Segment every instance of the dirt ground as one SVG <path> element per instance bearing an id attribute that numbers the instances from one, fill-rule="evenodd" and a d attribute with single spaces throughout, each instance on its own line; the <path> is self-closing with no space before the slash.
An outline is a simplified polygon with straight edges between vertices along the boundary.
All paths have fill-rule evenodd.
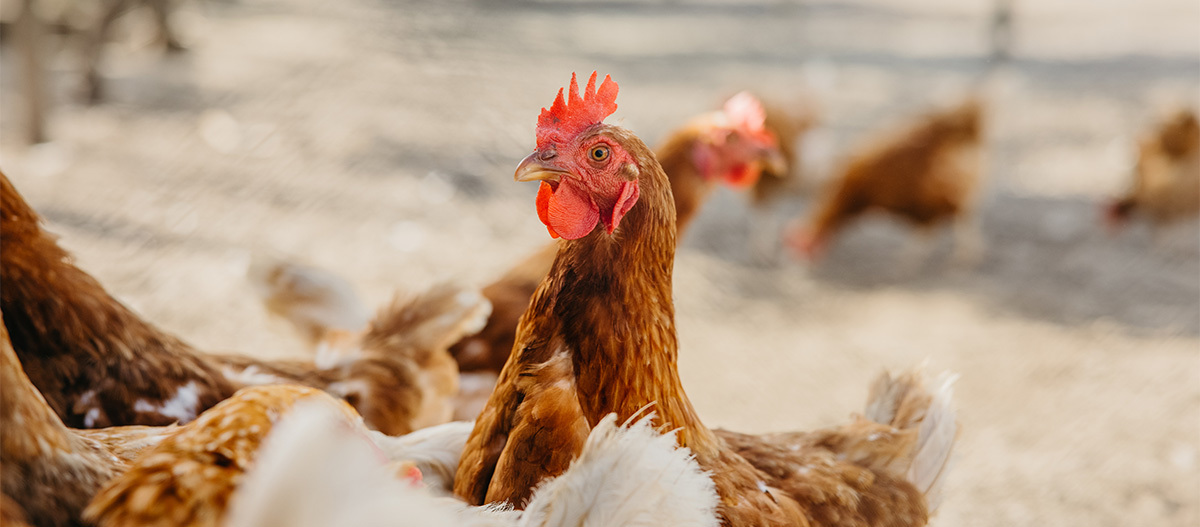
<path id="1" fill-rule="evenodd" d="M 299 343 L 280 323 L 268 319 L 244 280 L 246 265 L 259 252 L 285 256 L 345 274 L 372 304 L 444 279 L 482 285 L 548 239 L 533 211 L 534 187 L 511 182 L 512 167 L 531 148 L 536 115 L 573 71 L 611 73 L 622 87 L 617 118 L 652 143 L 679 122 L 745 87 L 786 103 L 818 99 L 825 124 L 804 143 L 807 189 L 816 188 L 845 151 L 874 130 L 962 96 L 987 73 L 989 2 L 952 0 L 762 3 L 746 1 L 574 2 L 216 0 L 187 3 L 175 16 L 189 52 L 165 57 L 149 46 L 145 20 L 131 15 L 105 57 L 111 101 L 91 108 L 72 102 L 78 61 L 66 50 L 51 65 L 57 103 L 49 126 L 53 142 L 28 149 L 19 143 L 20 107 L 9 48 L 0 59 L 0 165 L 87 269 L 139 312 L 205 348 L 277 356 L 298 353 Z M 684 383 L 707 423 L 751 432 L 816 427 L 841 421 L 862 405 L 868 381 L 882 369 L 920 364 L 961 373 L 956 394 L 962 426 L 959 453 L 935 526 L 1200 525 L 1200 228 L 1194 220 L 1155 237 L 1140 227 L 1110 238 L 1098 223 L 1098 202 L 1123 188 L 1136 135 L 1174 102 L 1197 106 L 1200 87 L 1200 4 L 1187 0 L 1137 2 L 1056 0 L 1016 3 L 1014 60 L 989 76 L 991 167 L 981 212 L 988 251 L 974 270 L 946 266 L 949 238 L 939 239 L 924 266 L 898 265 L 910 237 L 907 229 L 883 219 L 867 221 L 837 242 L 826 262 L 812 268 L 786 260 L 765 266 L 749 256 L 747 240 L 758 228 L 742 196 L 722 191 L 705 209 L 677 256 L 676 290 Z M 774 210 L 776 223 L 809 210 L 811 198 L 799 191 Z"/>

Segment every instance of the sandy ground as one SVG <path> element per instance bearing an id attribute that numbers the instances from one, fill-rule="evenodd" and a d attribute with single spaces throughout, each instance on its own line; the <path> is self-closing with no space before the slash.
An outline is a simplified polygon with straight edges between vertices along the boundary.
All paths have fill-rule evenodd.
<path id="1" fill-rule="evenodd" d="M 547 239 L 533 211 L 533 187 L 511 183 L 511 167 L 531 148 L 536 114 L 573 70 L 610 72 L 622 85 L 619 119 L 650 141 L 738 89 L 751 88 L 779 101 L 820 100 L 825 123 L 804 145 L 810 189 L 868 132 L 964 94 L 986 71 L 988 2 L 882 0 L 761 5 L 755 2 L 447 2 L 268 0 L 188 3 L 175 17 L 191 51 L 167 58 L 147 47 L 143 21 L 131 16 L 104 63 L 112 100 L 94 108 L 71 103 L 76 60 L 60 53 L 53 66 L 58 106 L 50 124 L 54 142 L 28 150 L 16 141 L 20 123 L 10 49 L 2 57 L 0 165 L 87 268 L 140 313 L 204 347 L 273 356 L 297 353 L 299 342 L 265 314 L 244 281 L 245 265 L 258 252 L 282 255 L 343 273 L 374 304 L 443 279 L 482 285 Z M 1015 60 L 992 78 L 991 168 L 981 214 L 989 249 L 977 269 L 944 266 L 950 240 L 939 240 L 924 266 L 897 265 L 909 238 L 907 230 L 886 220 L 869 220 L 838 242 L 826 262 L 812 269 L 791 262 L 762 266 L 749 256 L 746 239 L 755 227 L 742 197 L 725 191 L 711 201 L 678 254 L 676 288 L 684 383 L 708 424 L 756 432 L 835 424 L 862 405 L 869 379 L 883 369 L 921 364 L 962 373 L 957 388 L 962 431 L 959 455 L 936 525 L 1200 525 L 1200 230 L 1194 220 L 1155 238 L 1140 228 L 1109 238 L 1096 222 L 1098 201 L 1121 189 L 1130 166 L 1133 137 L 1174 101 L 1195 105 L 1200 82 L 1200 5 L 1186 0 L 1018 2 Z M 779 204 L 776 222 L 809 209 L 810 199 L 798 194 Z"/>

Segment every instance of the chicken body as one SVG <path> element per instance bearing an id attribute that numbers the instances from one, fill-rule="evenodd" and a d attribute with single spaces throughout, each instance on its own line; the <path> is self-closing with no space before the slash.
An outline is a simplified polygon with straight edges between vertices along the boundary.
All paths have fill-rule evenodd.
<path id="1" fill-rule="evenodd" d="M 853 156 L 839 175 L 830 182 L 829 190 L 816 206 L 816 211 L 806 226 L 789 234 L 789 242 L 803 254 L 813 257 L 822 253 L 835 235 L 854 220 L 869 212 L 886 212 L 924 229 L 949 221 L 973 222 L 974 206 L 983 167 L 983 111 L 980 102 L 971 100 L 955 108 L 934 114 L 913 126 L 881 140 Z M 960 238 L 960 257 L 973 258 L 977 239 Z M 974 237 L 974 230 L 964 232 Z"/>
<path id="2" fill-rule="evenodd" d="M 206 354 L 150 324 L 112 297 L 94 278 L 72 264 L 70 257 L 39 224 L 40 219 L 6 177 L 1 178 L 0 236 L 4 238 L 0 292 L 4 321 L 11 333 L 13 346 L 31 380 L 66 425 L 82 428 L 137 424 L 158 425 L 190 421 L 243 386 L 283 383 L 299 383 L 323 389 L 352 403 L 374 429 L 395 435 L 448 419 L 450 401 L 457 391 L 456 373 L 447 345 L 481 326 L 489 306 L 478 294 L 443 285 L 416 297 L 397 300 L 374 319 L 359 347 L 324 365 L 306 361 L 262 361 L 243 356 Z"/>
<path id="3" fill-rule="evenodd" d="M 656 150 L 669 180 L 678 216 L 676 224 L 681 235 L 719 183 L 723 182 L 735 188 L 754 184 L 755 199 L 764 203 L 776 190 L 764 190 L 760 198 L 759 185 L 773 188 L 787 177 L 793 154 L 791 144 L 799 133 L 800 124 L 779 112 L 767 113 L 748 125 L 730 119 L 727 111 L 702 114 L 670 133 Z M 550 270 L 558 250 L 558 242 L 547 245 L 506 272 L 501 278 L 483 289 L 483 294 L 492 304 L 493 310 L 483 330 L 453 345 L 451 351 L 463 372 L 499 372 L 510 354 L 516 334 L 518 322 L 528 306 L 534 292 Z M 786 137 L 776 138 L 775 133 L 787 133 Z M 765 179 L 775 180 L 764 184 Z"/>
<path id="4" fill-rule="evenodd" d="M 672 288 L 676 225 L 668 178 L 650 150 L 630 131 L 596 122 L 573 135 L 543 129 L 539 119 L 539 148 L 518 167 L 517 180 L 557 181 L 556 194 L 573 192 L 576 186 L 601 189 L 589 196 L 594 204 L 623 203 L 604 193 L 605 182 L 636 174 L 637 200 L 616 227 L 603 216 L 592 232 L 561 243 L 551 271 L 539 287 L 521 321 L 514 350 L 464 450 L 455 485 L 456 494 L 473 504 L 504 502 L 522 506 L 535 483 L 563 472 L 591 428 L 611 412 L 625 420 L 652 406 L 660 426 L 678 430 L 678 443 L 691 449 L 702 467 L 711 472 L 720 500 L 719 512 L 725 525 L 923 525 L 931 508 L 920 486 L 905 476 L 918 465 L 923 476 L 941 474 L 953 440 L 925 449 L 933 436 L 952 438 L 956 427 L 952 413 L 932 408 L 923 390 L 886 390 L 891 401 L 877 404 L 882 407 L 908 405 L 931 411 L 914 421 L 859 422 L 815 435 L 763 436 L 717 433 L 704 426 L 687 397 L 678 376 Z M 576 157 L 599 148 L 611 148 L 612 164 L 600 165 Z M 581 100 L 572 85 L 572 99 L 588 105 L 595 76 Z M 552 110 L 543 110 L 543 118 L 564 112 L 558 100 Z M 921 434 L 919 429 L 928 422 L 941 434 Z M 925 403 L 905 402 L 904 392 Z M 828 438 L 803 442 L 801 437 Z M 547 122 L 571 122 L 569 117 Z"/>
<path id="5" fill-rule="evenodd" d="M 1108 219 L 1113 226 L 1123 223 L 1138 215 L 1144 216 L 1159 227 L 1185 218 L 1196 216 L 1200 209 L 1200 122 L 1192 111 L 1180 110 L 1162 123 L 1157 130 L 1140 141 L 1139 154 L 1132 187 L 1128 193 L 1111 204 L 1108 210 Z"/>
<path id="6" fill-rule="evenodd" d="M 199 418 L 183 426 L 132 426 L 79 430 L 66 427 L 26 376 L 11 345 L 6 328 L 0 324 L 0 425 L 5 433 L 0 434 L 0 481 L 5 498 L 19 504 L 26 522 L 40 526 L 217 525 L 230 496 L 275 422 L 301 400 L 313 401 L 335 410 L 349 426 L 367 434 L 360 417 L 348 404 L 314 388 L 295 385 L 258 386 L 242 389 L 201 414 Z M 402 456 L 407 450 L 393 447 L 395 453 Z"/>

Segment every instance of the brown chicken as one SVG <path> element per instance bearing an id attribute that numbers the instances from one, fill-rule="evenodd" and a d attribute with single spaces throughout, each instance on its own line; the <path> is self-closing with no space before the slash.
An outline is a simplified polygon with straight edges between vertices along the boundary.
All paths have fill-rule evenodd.
<path id="1" fill-rule="evenodd" d="M 0 435 L 0 486 L 7 500 L 0 504 L 8 510 L 10 503 L 18 504 L 20 516 L 34 525 L 59 526 L 80 524 L 81 513 L 90 499 L 105 482 L 123 471 L 136 456 L 176 427 L 127 427 L 99 430 L 74 430 L 66 427 L 25 375 L 11 345 L 7 330 L 0 324 L 0 423 L 4 432 Z"/>
<path id="2" fill-rule="evenodd" d="M 767 178 L 782 180 L 788 172 L 789 153 L 796 134 L 797 121 L 778 112 L 773 115 L 775 128 L 767 127 L 765 122 L 773 118 L 752 95 L 742 92 L 731 98 L 722 110 L 698 116 L 670 134 L 656 151 L 669 179 L 677 215 L 677 225 L 681 234 L 719 182 L 734 188 L 743 188 L 753 185 L 757 196 L 758 186 Z M 484 330 L 455 344 L 450 350 L 463 372 L 485 372 L 476 375 L 485 376 L 500 371 L 511 351 L 519 319 L 529 305 L 529 299 L 549 271 L 558 250 L 558 243 L 552 243 L 530 256 L 482 291 L 494 307 Z M 786 144 L 776 139 L 774 130 L 784 130 L 788 135 Z"/>
<path id="3" fill-rule="evenodd" d="M 971 99 L 957 107 L 928 116 L 920 122 L 874 143 L 853 156 L 839 175 L 831 181 L 829 190 L 816 206 L 815 213 L 805 226 L 792 228 L 787 236 L 789 245 L 808 258 L 815 258 L 824 253 L 833 237 L 854 220 L 867 213 L 878 211 L 887 212 L 926 230 L 944 222 L 953 221 L 958 228 L 957 259 L 968 262 L 977 258 L 980 244 L 974 209 L 983 166 L 983 106 L 978 100 Z"/>
<path id="4" fill-rule="evenodd" d="M 455 482 L 455 494 L 473 504 L 504 502 L 521 506 L 539 480 L 560 474 L 579 450 L 588 430 L 613 411 L 621 421 L 652 407 L 662 428 L 679 430 L 677 438 L 711 474 L 721 500 L 718 510 L 726 525 L 925 525 L 957 432 L 947 384 L 933 395 L 922 388 L 918 377 L 883 378 L 876 386 L 866 417 L 841 427 L 820 432 L 757 436 L 713 431 L 704 426 L 684 392 L 677 370 L 677 348 L 672 291 L 673 262 L 677 232 L 669 181 L 652 152 L 631 131 L 601 122 L 616 110 L 617 85 L 608 78 L 597 88 L 594 73 L 581 95 L 573 77 L 567 99 L 562 94 L 538 117 L 537 148 L 516 168 L 517 181 L 541 181 L 536 208 L 547 229 L 563 238 L 550 274 L 541 283 L 522 319 L 513 352 L 465 447 Z"/>
<path id="5" fill-rule="evenodd" d="M 84 518 L 100 527 L 169 526 L 185 525 L 199 527 L 220 525 L 231 498 L 273 427 L 289 410 L 301 401 L 323 404 L 339 410 L 347 427 L 353 430 L 362 421 L 357 413 L 343 401 L 335 399 L 317 389 L 295 385 L 274 385 L 248 388 L 208 410 L 197 419 L 170 435 L 133 462 L 124 473 L 108 482 L 98 493 L 84 512 Z"/>
<path id="6" fill-rule="evenodd" d="M 245 388 L 204 412 L 199 418 L 183 426 L 135 426 L 80 430 L 66 427 L 23 372 L 4 326 L 0 324 L 0 424 L 4 432 L 0 437 L 0 481 L 5 498 L 22 506 L 17 512 L 32 525 L 47 526 L 86 525 L 215 525 L 234 490 L 274 424 L 300 401 L 315 401 L 338 410 L 350 429 L 367 436 L 362 420 L 347 403 L 314 388 L 296 385 L 276 385 Z M 405 454 L 402 443 L 395 452 Z M 9 508 L 7 500 L 0 505 Z"/>
<path id="7" fill-rule="evenodd" d="M 350 402 L 371 427 L 393 436 L 449 419 L 450 400 L 457 392 L 456 368 L 445 347 L 480 326 L 489 306 L 477 293 L 441 285 L 424 294 L 395 302 L 374 319 L 360 346 L 324 365 L 308 360 L 262 361 L 243 356 L 206 354 L 150 324 L 112 297 L 95 279 L 72 264 L 70 257 L 39 224 L 40 219 L 5 177 L 0 177 L 0 233 L 5 243 L 0 255 L 0 302 L 15 350 L 30 378 L 67 426 L 85 428 L 135 424 L 158 425 L 189 421 L 244 386 L 279 383 L 299 383 L 323 389 Z"/>
<path id="8" fill-rule="evenodd" d="M 1200 126 L 1195 113 L 1188 110 L 1180 110 L 1163 122 L 1155 132 L 1144 137 L 1139 143 L 1139 154 L 1131 189 L 1124 195 L 1107 205 L 1106 218 L 1113 229 L 1120 227 L 1137 215 L 1144 216 L 1158 227 L 1186 218 L 1195 216 L 1200 210 Z"/>

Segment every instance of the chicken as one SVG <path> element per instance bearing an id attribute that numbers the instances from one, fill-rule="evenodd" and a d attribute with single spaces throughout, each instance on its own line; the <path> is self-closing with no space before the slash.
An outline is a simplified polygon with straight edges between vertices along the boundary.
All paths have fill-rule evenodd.
<path id="1" fill-rule="evenodd" d="M 702 468 L 710 472 L 721 500 L 718 509 L 724 525 L 924 525 L 932 512 L 957 431 L 948 380 L 931 392 L 924 388 L 918 375 L 881 379 L 866 415 L 844 426 L 808 434 L 754 436 L 709 430 L 701 421 L 685 393 L 678 374 L 672 279 L 677 228 L 668 178 L 651 151 L 631 131 L 601 122 L 616 110 L 617 84 L 607 77 L 597 88 L 595 73 L 581 93 L 573 77 L 566 100 L 561 90 L 553 105 L 538 117 L 536 150 L 521 162 L 514 177 L 519 181 L 541 181 L 536 210 L 547 229 L 563 238 L 552 269 L 537 290 L 520 324 L 512 354 L 465 447 L 455 481 L 455 493 L 471 504 L 496 503 L 524 505 L 536 483 L 564 472 L 592 429 L 612 412 L 622 421 L 652 406 L 657 426 L 678 430 L 677 443 L 691 450 Z"/>
<path id="2" fill-rule="evenodd" d="M 0 304 L 15 350 L 30 378 L 67 426 L 87 428 L 134 424 L 159 425 L 188 421 L 244 386 L 278 383 L 299 383 L 323 389 L 350 402 L 373 428 L 395 436 L 448 419 L 457 387 L 456 367 L 446 347 L 481 326 L 491 308 L 477 292 L 442 284 L 412 298 L 399 298 L 376 317 L 358 346 L 325 365 L 308 360 L 263 361 L 243 356 L 206 354 L 150 324 L 112 297 L 94 278 L 73 265 L 68 254 L 39 226 L 39 218 L 5 177 L 0 177 L 0 233 L 5 243 L 0 255 Z"/>
<path id="3" fill-rule="evenodd" d="M 748 92 L 740 92 L 729 99 L 721 111 L 704 114 L 696 117 L 669 135 L 655 151 L 669 179 L 677 215 L 677 226 L 681 235 L 719 182 L 735 189 L 753 188 L 755 199 L 766 199 L 768 192 L 759 197 L 759 187 L 764 175 L 778 179 L 784 179 L 790 168 L 784 151 L 791 152 L 791 144 L 785 150 L 774 130 L 766 127 L 767 115 L 762 104 Z M 776 127 L 788 124 L 776 114 Z M 763 183 L 763 189 L 771 185 Z M 786 139 L 795 139 L 793 134 Z"/>
<path id="4" fill-rule="evenodd" d="M 84 512 L 85 520 L 100 527 L 166 526 L 187 525 L 197 527 L 220 525 L 231 497 L 255 459 L 260 448 L 276 422 L 301 401 L 334 409 L 342 425 L 355 431 L 362 419 L 348 404 L 316 389 L 297 385 L 272 385 L 247 388 L 203 413 L 200 417 L 164 439 L 133 462 L 125 472 L 109 481 L 96 495 Z"/>
<path id="5" fill-rule="evenodd" d="M 299 400 L 316 399 L 341 410 L 353 424 L 362 420 L 347 404 L 316 389 L 289 384 L 246 388 L 207 410 L 197 419 L 183 426 L 134 426 L 84 430 L 67 428 L 26 376 L 11 345 L 7 330 L 0 324 L 0 424 L 5 432 L 0 436 L 0 481 L 5 498 L 20 505 L 22 509 L 13 511 L 35 526 L 91 525 L 94 519 L 104 515 L 101 525 L 132 525 L 138 513 L 165 514 L 169 525 L 185 525 L 167 519 L 179 519 L 196 512 L 221 507 L 273 422 Z M 84 512 L 90 501 L 93 512 Z M 9 510 L 8 501 L 0 505 Z"/>
<path id="6" fill-rule="evenodd" d="M 590 435 L 578 460 L 561 476 L 540 486 L 525 511 L 468 506 L 453 498 L 437 498 L 433 493 L 398 480 L 373 452 L 370 443 L 340 427 L 331 427 L 328 412 L 299 408 L 279 424 L 233 500 L 227 523 L 228 527 L 310 527 L 343 525 L 500 527 L 507 526 L 581 526 L 610 527 L 640 525 L 715 526 L 717 497 L 712 482 L 685 449 L 676 448 L 674 433 L 657 433 L 645 417 L 630 425 L 618 425 L 614 415 L 603 419 Z"/>
<path id="7" fill-rule="evenodd" d="M 0 462 L 5 526 L 20 519 L 39 526 L 91 525 L 198 525 L 221 517 L 230 496 L 275 422 L 301 401 L 328 409 L 342 420 L 346 428 L 386 446 L 378 455 L 405 467 L 437 466 L 455 463 L 469 430 L 469 423 L 456 423 L 409 437 L 396 438 L 366 429 L 361 418 L 348 404 L 314 388 L 295 385 L 256 386 L 242 389 L 186 425 L 157 427 L 135 426 L 85 430 L 67 428 L 24 374 L 4 327 L 0 324 L 0 430 Z M 413 469 L 401 473 L 410 478 L 421 476 L 419 470 Z"/>
<path id="8" fill-rule="evenodd" d="M 762 181 L 759 173 L 770 173 L 774 179 L 787 172 L 787 159 L 782 152 L 790 152 L 790 145 L 785 147 L 763 123 L 771 117 L 751 94 L 743 92 L 731 98 L 721 111 L 700 115 L 670 134 L 657 150 L 669 179 L 678 217 L 677 224 L 682 233 L 719 181 L 735 188 L 744 188 Z M 451 349 L 462 372 L 478 375 L 478 383 L 486 386 L 503 366 L 512 348 L 518 321 L 529 305 L 529 299 L 549 271 L 559 246 L 553 242 L 527 258 L 482 291 L 494 307 L 492 314 L 483 330 L 456 343 Z M 792 122 L 776 114 L 777 130 Z M 788 134 L 796 133 L 789 127 Z M 793 141 L 794 134 L 786 138 Z"/>
<path id="9" fill-rule="evenodd" d="M 980 243 L 974 208 L 983 166 L 983 108 L 979 101 L 971 99 L 957 107 L 932 114 L 915 125 L 884 138 L 855 154 L 830 184 L 829 190 L 816 206 L 815 213 L 806 225 L 791 228 L 787 236 L 789 245 L 806 257 L 815 258 L 824 253 L 833 237 L 855 219 L 868 212 L 879 211 L 890 213 L 926 230 L 942 222 L 953 221 L 958 229 L 956 259 L 967 264 L 979 257 Z"/>
<path id="10" fill-rule="evenodd" d="M 1180 110 L 1163 122 L 1153 134 L 1149 134 L 1140 141 L 1138 159 L 1131 189 L 1123 196 L 1107 205 L 1106 216 L 1109 225 L 1114 229 L 1123 225 L 1136 215 L 1143 215 L 1158 227 L 1186 218 L 1196 216 L 1200 209 L 1200 126 L 1195 113 L 1188 110 Z"/>

